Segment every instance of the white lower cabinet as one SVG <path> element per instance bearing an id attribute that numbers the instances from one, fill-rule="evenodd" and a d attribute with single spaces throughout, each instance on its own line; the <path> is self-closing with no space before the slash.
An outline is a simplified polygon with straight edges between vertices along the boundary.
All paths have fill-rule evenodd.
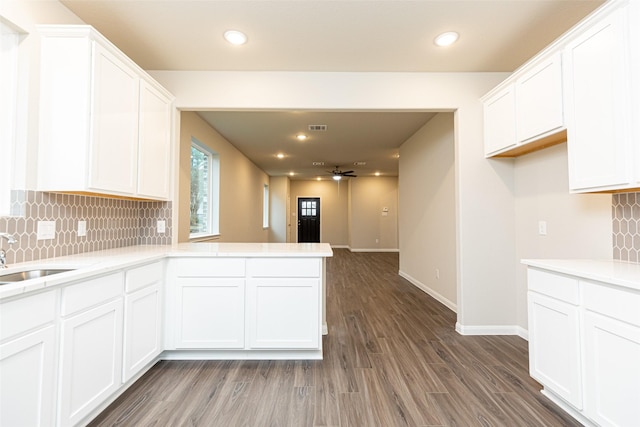
<path id="1" fill-rule="evenodd" d="M 62 304 L 61 341 L 58 412 L 58 424 L 63 427 L 76 425 L 90 414 L 110 396 L 119 389 L 122 383 L 123 303 L 123 273 L 118 273 L 75 284 L 63 289 Z"/>
<path id="2" fill-rule="evenodd" d="M 124 344 L 123 374 L 122 379 L 124 384 L 134 377 L 158 356 L 162 351 L 162 326 L 163 310 L 162 299 L 164 279 L 164 262 L 158 262 L 133 269 L 126 272 L 125 287 L 126 293 L 124 301 Z"/>
<path id="3" fill-rule="evenodd" d="M 639 425 L 640 413 L 640 290 L 602 282 L 595 282 L 583 277 L 563 274 L 530 267 L 528 271 L 530 374 L 544 386 L 545 393 L 585 425 L 616 427 L 629 427 Z"/>
<path id="4" fill-rule="evenodd" d="M 212 258 L 188 258 L 170 260 L 170 270 L 174 286 L 172 290 L 175 310 L 175 320 L 169 327 L 174 327 L 175 349 L 243 349 L 245 345 L 245 260 L 237 258 L 218 259 Z"/>
<path id="5" fill-rule="evenodd" d="M 56 317 L 57 291 L 49 291 L 30 296 L 5 302 L 0 305 L 0 426 L 53 426 L 55 418 L 56 344 Z"/>
<path id="6" fill-rule="evenodd" d="M 52 325 L 37 331 L 0 345 L 0 426 L 54 426 L 54 413 L 55 355 L 56 341 L 55 326 Z"/>
<path id="7" fill-rule="evenodd" d="M 532 377 L 540 382 L 577 408 L 582 408 L 582 391 L 579 328 L 579 310 L 577 306 L 534 292 L 529 292 L 529 325 L 530 373 Z"/>

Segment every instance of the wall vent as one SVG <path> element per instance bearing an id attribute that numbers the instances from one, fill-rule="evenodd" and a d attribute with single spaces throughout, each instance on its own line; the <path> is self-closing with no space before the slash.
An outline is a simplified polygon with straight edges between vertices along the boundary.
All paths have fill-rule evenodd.
<path id="1" fill-rule="evenodd" d="M 327 125 L 309 125 L 308 127 L 309 131 L 327 131 Z"/>
<path id="2" fill-rule="evenodd" d="M 366 164 L 366 162 L 362 161 L 358 161 L 353 163 L 354 166 L 365 166 Z"/>
<path id="3" fill-rule="evenodd" d="M 313 162 L 312 165 L 315 166 L 323 166 L 326 164 L 323 162 Z"/>

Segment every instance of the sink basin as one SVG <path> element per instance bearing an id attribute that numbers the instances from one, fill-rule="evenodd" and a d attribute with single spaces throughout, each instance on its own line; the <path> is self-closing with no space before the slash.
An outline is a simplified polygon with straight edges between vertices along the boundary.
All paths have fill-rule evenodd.
<path id="1" fill-rule="evenodd" d="M 0 274 L 0 284 L 7 284 L 37 278 L 53 275 L 73 270 L 71 269 L 51 269 L 40 269 L 28 270 L 20 272 L 16 272 L 7 274 Z"/>

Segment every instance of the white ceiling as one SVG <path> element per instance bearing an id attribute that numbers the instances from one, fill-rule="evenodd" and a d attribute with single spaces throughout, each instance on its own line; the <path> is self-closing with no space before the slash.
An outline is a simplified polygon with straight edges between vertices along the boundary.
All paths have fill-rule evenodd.
<path id="1" fill-rule="evenodd" d="M 148 70 L 341 71 L 367 72 L 372 71 L 457 72 L 512 71 L 601 4 L 601 0 L 233 0 L 59 0 L 84 21 L 96 28 L 142 67 Z M 431 117 L 431 113 L 237 112 L 201 112 L 202 116 L 224 136 L 270 175 L 281 175 L 293 170 L 298 178 L 312 176 L 311 161 L 322 161 L 343 166 L 364 175 L 379 169 L 391 174 L 397 173 L 397 163 L 387 159 L 401 143 Z M 330 127 L 325 135 L 313 135 L 309 142 L 302 144 L 293 142 L 290 135 L 320 122 Z M 438 48 L 433 43 L 434 36 L 451 29 L 460 33 L 460 40 L 450 48 Z M 237 29 L 247 33 L 249 40 L 245 46 L 231 46 L 221 36 L 226 29 Z M 289 156 L 275 163 L 273 154 L 282 150 Z M 367 161 L 367 170 L 351 167 L 354 161 Z"/>

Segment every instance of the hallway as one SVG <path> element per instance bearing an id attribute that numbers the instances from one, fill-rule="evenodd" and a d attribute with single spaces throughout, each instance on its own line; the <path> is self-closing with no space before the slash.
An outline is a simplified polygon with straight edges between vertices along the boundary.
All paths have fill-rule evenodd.
<path id="1" fill-rule="evenodd" d="M 329 335 L 324 337 L 324 361 L 162 361 L 155 366 L 90 425 L 99 426 L 311 426 L 580 426 L 539 393 L 540 386 L 528 376 L 527 342 L 516 336 L 461 336 L 454 331 L 456 317 L 454 313 L 398 276 L 398 255 L 393 253 L 353 253 L 344 249 L 334 249 L 334 257 L 327 260 L 327 316 Z"/>

